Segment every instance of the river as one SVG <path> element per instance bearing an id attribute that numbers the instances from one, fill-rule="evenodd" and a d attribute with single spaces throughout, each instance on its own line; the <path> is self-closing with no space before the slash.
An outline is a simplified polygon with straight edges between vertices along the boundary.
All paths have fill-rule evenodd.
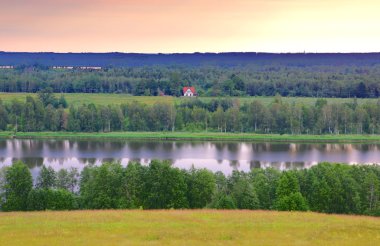
<path id="1" fill-rule="evenodd" d="M 86 165 L 94 164 L 98 165 L 103 162 L 110 161 L 118 161 L 125 165 L 130 161 L 137 161 L 147 165 L 152 159 L 169 160 L 176 167 L 187 169 L 192 167 L 199 168 L 206 168 L 214 172 L 220 171 L 228 175 L 234 170 L 248 171 L 253 168 L 266 168 L 271 167 L 283 170 L 297 168 L 308 168 L 320 162 L 326 161 L 331 162 L 338 162 L 350 164 L 380 164 L 380 144 L 336 144 L 326 143 L 322 144 L 312 143 L 277 143 L 197 141 L 192 142 L 174 141 L 129 141 L 107 140 L 53 140 L 17 139 L 1 139 L 0 144 L 0 166 L 10 165 L 14 160 L 22 160 L 28 165 L 34 176 L 38 172 L 41 165 L 51 166 L 56 170 L 63 168 L 75 167 L 81 169 Z"/>

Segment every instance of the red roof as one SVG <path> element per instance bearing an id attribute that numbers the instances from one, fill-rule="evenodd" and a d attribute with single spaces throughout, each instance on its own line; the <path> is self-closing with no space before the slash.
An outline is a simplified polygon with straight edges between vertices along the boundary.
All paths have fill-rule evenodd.
<path id="1" fill-rule="evenodd" d="M 189 88 L 194 95 L 196 92 L 194 87 L 183 87 L 183 93 L 184 95 Z"/>

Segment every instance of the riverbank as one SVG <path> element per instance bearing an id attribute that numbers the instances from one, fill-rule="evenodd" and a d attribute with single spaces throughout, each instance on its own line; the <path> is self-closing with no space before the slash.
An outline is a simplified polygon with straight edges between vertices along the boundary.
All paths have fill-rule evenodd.
<path id="1" fill-rule="evenodd" d="M 15 134 L 12 132 L 0 132 L 0 138 L 33 139 L 47 139 L 51 138 L 62 139 L 117 139 L 150 140 L 180 140 L 191 141 L 195 140 L 208 141 L 247 141 L 270 142 L 317 142 L 321 143 L 325 142 L 334 143 L 375 143 L 380 142 L 380 135 L 290 135 L 268 134 L 238 133 L 197 132 L 194 133 L 190 132 L 121 132 L 99 133 L 85 133 L 63 132 L 19 132 Z"/>
<path id="2" fill-rule="evenodd" d="M 150 211 L 128 210 L 97 210 L 99 211 L 25 212 L 0 213 L 0 244 L 5 245 L 184 245 L 211 245 L 271 245 L 380 245 L 380 221 L 376 218 L 362 216 L 330 215 L 316 213 L 233 210 L 229 211 L 203 210 L 160 210 Z"/>

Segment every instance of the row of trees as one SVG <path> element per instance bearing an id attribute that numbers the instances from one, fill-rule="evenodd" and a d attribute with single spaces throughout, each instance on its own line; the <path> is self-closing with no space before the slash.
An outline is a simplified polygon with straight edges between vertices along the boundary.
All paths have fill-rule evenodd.
<path id="1" fill-rule="evenodd" d="M 60 100 L 54 99 L 57 103 L 53 105 L 45 102 L 47 96 L 41 96 L 37 99 L 27 97 L 25 102 L 15 101 L 6 105 L 0 102 L 0 130 L 35 131 L 62 131 L 85 132 L 136 131 L 206 131 L 239 132 L 304 134 L 380 134 L 380 102 L 370 102 L 360 105 L 354 100 L 350 103 L 329 103 L 323 99 L 318 99 L 314 106 L 302 103 L 290 103 L 284 102 L 279 95 L 267 106 L 256 100 L 240 105 L 238 100 L 223 99 L 206 102 L 199 100 L 186 100 L 177 105 L 170 103 L 159 103 L 149 106 L 145 104 L 134 102 L 126 104 L 105 106 L 92 104 L 86 104 L 76 107 L 71 105 L 68 110 L 63 109 L 66 104 L 63 96 Z"/>
<path id="2" fill-rule="evenodd" d="M 42 167 L 34 185 L 29 169 L 25 164 L 18 162 L 9 167 L 3 168 L 0 173 L 0 206 L 3 211 L 50 210 L 95 209 L 120 209 L 127 208 L 160 209 L 181 208 L 254 209 L 300 211 L 308 210 L 329 213 L 380 215 L 380 167 L 375 165 L 357 166 L 323 163 L 309 169 L 285 171 L 281 172 L 274 169 L 254 169 L 248 173 L 234 171 L 229 177 L 220 172 L 213 173 L 205 169 L 198 169 L 182 170 L 172 167 L 168 162 L 153 161 L 147 166 L 133 162 L 124 167 L 117 163 L 105 163 L 99 166 L 86 166 L 79 175 L 76 169 L 55 171 L 51 168 Z"/>
<path id="3" fill-rule="evenodd" d="M 283 96 L 326 97 L 357 97 L 361 98 L 374 97 L 380 97 L 380 65 L 345 65 L 337 66 L 333 64 L 326 66 L 317 65 L 309 66 L 295 66 L 280 63 L 272 65 L 239 65 L 231 67 L 209 66 L 156 66 L 138 67 L 108 68 L 100 70 L 72 70 L 42 69 L 38 66 L 23 66 L 16 69 L 0 69 L 0 92 L 36 92 L 51 87 L 54 92 L 77 93 L 126 93 L 136 95 L 150 95 L 154 96 L 163 94 L 177 96 L 181 96 L 183 86 L 196 86 L 198 94 L 202 96 L 238 96 L 242 95 L 257 96 L 272 96 L 278 93 Z"/>

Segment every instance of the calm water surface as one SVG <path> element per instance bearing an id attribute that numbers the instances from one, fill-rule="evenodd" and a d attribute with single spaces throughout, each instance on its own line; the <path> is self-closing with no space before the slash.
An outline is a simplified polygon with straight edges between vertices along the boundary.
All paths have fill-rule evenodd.
<path id="1" fill-rule="evenodd" d="M 177 167 L 188 169 L 193 165 L 197 168 L 204 168 L 229 174 L 234 170 L 248 171 L 253 168 L 262 168 L 273 167 L 278 169 L 307 168 L 320 162 L 326 161 L 333 162 L 341 162 L 351 164 L 366 164 L 373 163 L 380 164 L 380 144 L 321 144 L 287 143 L 209 142 L 148 141 L 113 141 L 75 140 L 36 140 L 2 139 L 0 143 L 0 166 L 9 165 L 16 160 L 21 160 L 28 164 L 34 176 L 39 171 L 39 167 L 44 164 L 58 170 L 62 168 L 75 167 L 81 169 L 86 165 L 93 164 L 97 165 L 106 161 L 119 161 L 126 166 L 130 160 L 139 161 L 144 164 L 148 164 L 152 159 L 169 160 Z"/>

